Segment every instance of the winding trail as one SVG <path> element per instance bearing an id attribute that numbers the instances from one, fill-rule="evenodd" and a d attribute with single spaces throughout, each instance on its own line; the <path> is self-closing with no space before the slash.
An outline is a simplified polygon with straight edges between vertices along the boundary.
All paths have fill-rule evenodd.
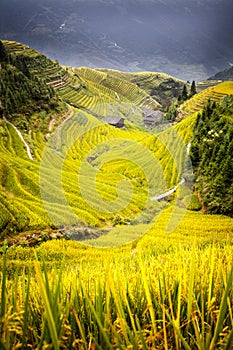
<path id="1" fill-rule="evenodd" d="M 119 101 L 120 99 L 120 98 L 117 92 L 115 92 L 115 96 L 116 96 Z"/>
<path id="2" fill-rule="evenodd" d="M 161 194 L 150 198 L 150 200 L 155 201 L 157 201 L 166 197 L 173 193 L 177 190 L 178 186 L 184 184 L 186 180 L 184 179 L 186 178 L 182 178 L 178 184 L 171 189 Z M 191 147 L 191 142 L 189 142 L 186 149 L 187 150 L 187 154 L 189 155 Z"/>
<path id="3" fill-rule="evenodd" d="M 161 194 L 157 196 L 152 197 L 149 199 L 153 201 L 157 200 L 157 201 L 164 198 L 173 193 L 177 190 L 178 186 L 183 184 L 185 183 L 185 179 L 183 177 L 180 182 L 174 187 L 166 192 Z"/>
<path id="4" fill-rule="evenodd" d="M 33 157 L 29 146 L 24 139 L 22 134 L 21 133 L 17 128 L 18 127 L 16 127 L 4 117 L 3 120 L 7 123 L 11 125 L 16 131 L 18 135 L 22 141 L 26 149 L 28 157 L 30 160 L 34 160 L 34 158 Z"/>
<path id="5" fill-rule="evenodd" d="M 189 142 L 187 146 L 187 153 L 189 156 L 191 147 L 191 142 Z"/>

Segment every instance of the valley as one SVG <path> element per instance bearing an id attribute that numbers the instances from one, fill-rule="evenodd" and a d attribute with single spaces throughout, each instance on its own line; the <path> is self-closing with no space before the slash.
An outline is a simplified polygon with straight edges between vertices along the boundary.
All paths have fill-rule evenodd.
<path id="1" fill-rule="evenodd" d="M 140 349 L 230 349 L 233 343 L 232 296 L 233 183 L 232 153 L 233 147 L 233 81 L 212 80 L 196 84 L 197 93 L 191 94 L 191 84 L 160 72 L 122 72 L 114 69 L 63 66 L 26 45 L 11 41 L 0 41 L 0 260 L 0 284 L 1 288 L 0 307 L 0 348 L 5 349 Z M 149 125 L 145 121 L 145 110 L 152 121 Z M 120 124 L 108 122 L 117 117 Z M 159 111 L 159 117 L 152 114 Z"/>

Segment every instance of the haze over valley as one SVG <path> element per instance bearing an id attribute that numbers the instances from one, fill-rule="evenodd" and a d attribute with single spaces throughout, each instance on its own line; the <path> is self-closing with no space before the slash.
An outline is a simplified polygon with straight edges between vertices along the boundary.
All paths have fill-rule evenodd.
<path id="1" fill-rule="evenodd" d="M 2 0 L 0 7 L 0 38 L 18 41 L 28 44 L 54 59 L 58 59 L 61 64 L 75 66 L 85 66 L 95 68 L 103 67 L 128 71 L 160 71 L 185 80 L 203 80 L 228 66 L 233 60 L 233 39 L 232 34 L 233 26 L 232 22 L 233 2 L 226 0 L 199 1 L 195 0 L 180 0 L 176 1 L 166 0 L 161 1 L 155 0 L 117 0 L 113 1 L 91 0 L 69 0 L 65 1 L 43 0 L 34 1 L 30 0 Z"/>

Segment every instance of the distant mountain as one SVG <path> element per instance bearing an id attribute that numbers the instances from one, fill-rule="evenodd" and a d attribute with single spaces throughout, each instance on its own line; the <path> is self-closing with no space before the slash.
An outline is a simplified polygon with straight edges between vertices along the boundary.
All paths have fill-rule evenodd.
<path id="1" fill-rule="evenodd" d="M 231 68 L 227 68 L 222 71 L 221 71 L 217 73 L 213 76 L 208 79 L 209 80 L 216 80 L 229 81 L 233 81 L 233 66 L 229 67 Z"/>
<path id="2" fill-rule="evenodd" d="M 160 71 L 180 78 L 184 80 L 202 80 L 222 69 L 233 59 L 233 27 L 231 14 L 233 13 L 233 2 L 226 0 L 201 1 L 197 0 L 179 0 L 175 2 L 170 0 L 113 0 L 109 1 L 97 0 L 36 0 L 2 0 L 0 7 L 0 38 L 20 41 L 34 47 L 50 57 L 59 60 L 62 65 L 85 66 L 95 68 L 102 67 L 127 71 Z"/>

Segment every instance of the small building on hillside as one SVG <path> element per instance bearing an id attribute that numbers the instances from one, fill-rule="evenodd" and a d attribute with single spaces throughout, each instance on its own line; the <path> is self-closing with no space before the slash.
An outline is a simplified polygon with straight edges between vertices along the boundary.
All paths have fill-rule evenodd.
<path id="1" fill-rule="evenodd" d="M 108 116 L 103 120 L 106 122 L 110 125 L 111 125 L 117 128 L 123 128 L 124 126 L 124 118 L 117 116 Z"/>
<path id="2" fill-rule="evenodd" d="M 154 110 L 146 108 L 144 108 L 142 109 L 142 113 L 143 121 L 145 126 L 150 128 L 154 126 L 155 124 L 159 119 L 161 117 L 164 115 L 164 112 L 163 112 L 159 110 L 154 111 Z"/>

